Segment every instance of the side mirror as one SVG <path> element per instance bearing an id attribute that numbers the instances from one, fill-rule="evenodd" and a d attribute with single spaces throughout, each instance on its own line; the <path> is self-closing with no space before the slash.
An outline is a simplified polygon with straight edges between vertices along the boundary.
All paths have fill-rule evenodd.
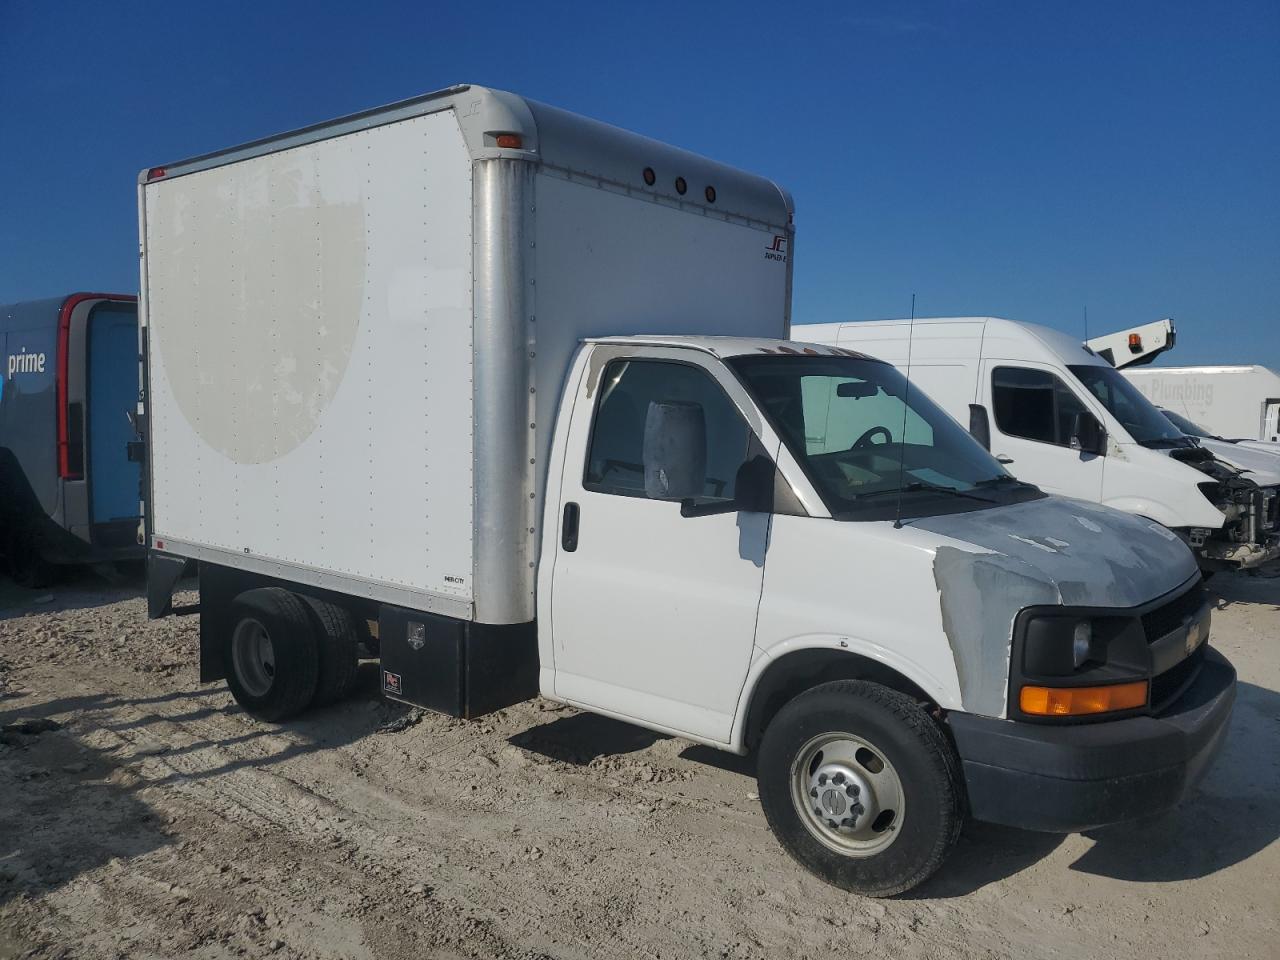
<path id="1" fill-rule="evenodd" d="M 988 413 L 985 407 L 979 404 L 969 404 L 969 432 L 986 450 L 990 451 L 990 429 Z"/>
<path id="2" fill-rule="evenodd" d="M 683 401 L 653 401 L 649 404 L 644 427 L 642 454 L 644 473 L 645 493 L 648 498 L 664 500 L 684 500 L 702 496 L 705 484 L 707 448 L 705 418 L 701 404 Z"/>
<path id="3" fill-rule="evenodd" d="M 681 515 L 687 518 L 741 512 L 772 513 L 774 508 L 774 490 L 776 475 L 776 466 L 768 457 L 758 453 L 740 465 L 736 473 L 734 486 L 735 494 L 733 500 L 716 500 L 700 503 L 692 498 L 682 500 Z"/>
<path id="4" fill-rule="evenodd" d="M 1106 450 L 1106 432 L 1095 416 L 1085 411 L 1081 411 L 1074 414 L 1070 443 L 1071 447 L 1087 454 L 1096 455 L 1104 455 Z"/>

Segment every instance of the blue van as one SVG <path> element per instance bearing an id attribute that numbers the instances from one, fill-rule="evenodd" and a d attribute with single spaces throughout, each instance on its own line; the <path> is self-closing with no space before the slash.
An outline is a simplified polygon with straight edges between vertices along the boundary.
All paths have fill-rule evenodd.
<path id="1" fill-rule="evenodd" d="M 0 549 L 7 572 L 20 583 L 35 587 L 51 579 L 57 565 L 143 558 L 144 550 L 139 541 L 141 465 L 131 458 L 130 444 L 136 439 L 133 420 L 139 398 L 139 353 L 136 297 L 126 295 L 80 293 L 0 307 Z"/>

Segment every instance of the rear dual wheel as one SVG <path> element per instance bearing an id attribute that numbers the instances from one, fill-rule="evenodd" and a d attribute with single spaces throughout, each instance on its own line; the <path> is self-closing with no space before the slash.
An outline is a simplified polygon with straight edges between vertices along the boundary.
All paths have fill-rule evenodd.
<path id="1" fill-rule="evenodd" d="M 958 837 L 963 817 L 963 793 L 958 759 L 946 735 L 920 703 L 896 691 L 865 681 L 841 681 L 817 686 L 784 705 L 767 729 L 760 746 L 758 766 L 759 794 L 767 820 L 785 849 L 808 870 L 835 886 L 868 896 L 884 897 L 901 893 L 923 882 L 938 869 Z"/>
<path id="2" fill-rule="evenodd" d="M 356 648 L 358 637 L 353 617 L 344 609 L 327 601 L 304 598 L 278 587 L 252 589 L 237 596 L 231 605 L 231 624 L 225 658 L 228 685 L 237 702 L 252 715 L 267 722 L 280 722 L 300 713 L 310 705 L 323 706 L 346 696 L 354 685 L 357 665 Z"/>

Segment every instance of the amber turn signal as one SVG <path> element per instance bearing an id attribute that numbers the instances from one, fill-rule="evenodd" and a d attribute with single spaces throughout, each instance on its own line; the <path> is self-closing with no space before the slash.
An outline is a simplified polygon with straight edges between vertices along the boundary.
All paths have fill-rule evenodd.
<path id="1" fill-rule="evenodd" d="M 1112 685 L 1063 688 L 1036 686 L 1023 686 L 1020 692 L 1019 705 L 1024 714 L 1042 716 L 1079 716 L 1126 710 L 1145 706 L 1148 694 L 1148 681 L 1139 681 Z"/>

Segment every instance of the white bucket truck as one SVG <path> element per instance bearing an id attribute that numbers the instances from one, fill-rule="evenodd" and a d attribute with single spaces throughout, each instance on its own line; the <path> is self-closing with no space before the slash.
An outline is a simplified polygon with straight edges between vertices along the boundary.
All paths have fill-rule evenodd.
<path id="1" fill-rule="evenodd" d="M 989 316 L 804 325 L 794 331 L 804 339 L 865 351 L 909 369 L 912 380 L 969 430 L 1020 478 L 1052 493 L 1096 502 L 1155 521 L 1173 531 L 1193 548 L 1205 570 L 1260 568 L 1280 559 L 1280 502 L 1275 485 L 1260 484 L 1184 435 L 1109 363 L 1070 335 L 1038 325 Z M 896 442 L 900 429 L 881 436 L 881 442 Z"/>
<path id="2" fill-rule="evenodd" d="M 791 201 L 772 183 L 653 141 L 496 90 L 457 88 L 143 174 L 139 188 L 150 429 L 149 605 L 160 616 L 188 559 L 200 564 L 201 679 L 224 678 L 246 711 L 275 722 L 349 691 L 360 639 L 379 647 L 385 695 L 468 718 L 538 695 L 740 754 L 757 750 L 762 809 L 787 851 L 820 876 L 853 891 L 886 896 L 917 885 L 944 860 L 965 815 L 1061 832 L 1147 815 L 1176 803 L 1216 753 L 1234 701 L 1234 669 L 1206 642 L 1210 613 L 1191 552 L 1161 527 L 1090 504 L 1057 500 L 1017 481 L 921 392 L 910 392 L 894 367 L 848 351 L 789 342 Z M 907 416 L 915 432 L 901 496 L 898 448 L 876 445 L 874 424 Z"/>

